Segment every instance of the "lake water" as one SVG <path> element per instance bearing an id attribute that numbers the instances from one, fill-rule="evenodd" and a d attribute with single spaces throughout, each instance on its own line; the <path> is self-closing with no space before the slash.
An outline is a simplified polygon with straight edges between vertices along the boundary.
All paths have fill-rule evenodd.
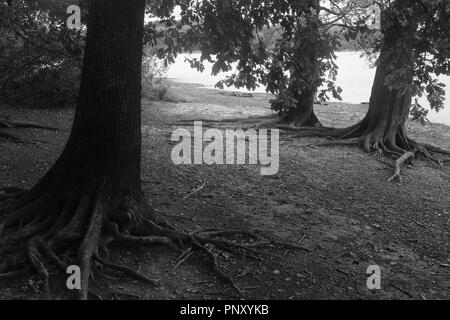
<path id="1" fill-rule="evenodd" d="M 342 52 L 338 53 L 337 64 L 339 67 L 339 74 L 337 80 L 337 84 L 344 90 L 342 96 L 344 102 L 355 104 L 369 101 L 372 86 L 375 73 L 375 69 L 370 67 L 370 63 L 357 52 Z M 184 61 L 186 57 L 195 57 L 199 58 L 200 54 L 182 54 L 177 57 L 175 64 L 170 66 L 167 75 L 170 80 L 178 82 L 199 84 L 212 89 L 218 81 L 224 78 L 225 74 L 220 74 L 217 76 L 211 76 L 211 65 L 206 63 L 205 72 L 201 73 L 194 69 L 191 69 L 189 63 Z M 432 122 L 450 124 L 450 77 L 441 77 L 440 80 L 447 85 L 448 90 L 446 94 L 445 109 L 438 113 L 430 111 L 428 119 Z M 428 105 L 426 98 L 421 98 L 420 102 L 424 107 Z M 234 91 L 240 91 L 247 92 L 245 89 L 228 88 L 225 90 Z M 260 93 L 265 93 L 264 87 L 259 87 L 255 92 Z"/>

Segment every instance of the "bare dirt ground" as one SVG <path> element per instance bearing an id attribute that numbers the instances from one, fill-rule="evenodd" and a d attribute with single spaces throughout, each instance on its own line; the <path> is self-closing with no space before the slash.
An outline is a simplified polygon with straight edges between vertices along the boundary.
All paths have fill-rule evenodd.
<path id="1" fill-rule="evenodd" d="M 262 249 L 258 258 L 220 252 L 220 263 L 242 289 L 247 299 L 450 299 L 450 168 L 442 169 L 429 163 L 415 160 L 413 166 L 404 168 L 401 182 L 387 183 L 393 172 L 392 167 L 371 157 L 355 147 L 333 146 L 313 146 L 324 141 L 314 138 L 291 139 L 282 135 L 280 143 L 280 171 L 276 176 L 261 177 L 258 166 L 174 166 L 170 157 L 174 143 L 169 140 L 179 121 L 198 119 L 216 120 L 270 115 L 269 96 L 261 94 L 249 98 L 226 95 L 194 85 L 172 83 L 171 94 L 176 102 L 150 102 L 143 99 L 143 147 L 142 178 L 146 195 L 158 213 L 183 230 L 194 231 L 212 228 L 250 230 L 272 239 L 302 245 L 306 250 L 289 250 L 277 248 Z M 105 299 L 229 299 L 238 298 L 234 290 L 217 279 L 200 256 L 195 256 L 171 273 L 179 255 L 164 247 L 148 248 L 134 248 L 119 246 L 112 253 L 112 259 L 141 270 L 162 284 L 156 288 L 115 273 L 109 277 L 96 276 L 92 289 Z M 0 143 L 0 186 L 31 187 L 53 163 L 61 151 L 69 133 L 73 110 L 20 110 L 3 107 L 0 112 L 15 119 L 60 127 L 62 131 L 56 133 L 36 130 L 13 130 L 22 137 L 48 141 L 48 143 L 22 144 Z M 367 107 L 359 105 L 332 104 L 317 107 L 318 116 L 326 125 L 346 126 L 363 118 Z M 0 283 L 0 299 L 42 299 L 38 277 L 31 275 Z M 410 133 L 415 139 L 450 149 L 450 128 L 443 125 L 429 125 L 425 127 L 410 123 Z M 382 271 L 382 290 L 368 291 L 366 269 L 371 265 L 379 265 Z M 65 279 L 59 274 L 51 283 L 55 299 L 71 298 L 74 294 L 62 289 Z M 181 200 L 206 182 L 206 186 L 194 195 Z"/>

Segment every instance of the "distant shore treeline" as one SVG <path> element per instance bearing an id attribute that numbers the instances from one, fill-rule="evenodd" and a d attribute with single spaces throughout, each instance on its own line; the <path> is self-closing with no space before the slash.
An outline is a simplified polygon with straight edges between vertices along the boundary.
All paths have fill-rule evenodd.
<path id="1" fill-rule="evenodd" d="M 346 33 L 343 27 L 334 26 L 327 31 L 334 35 L 337 40 L 339 44 L 337 50 L 338 51 L 360 51 L 362 48 L 360 44 L 356 39 L 351 39 L 350 37 L 346 37 Z M 275 27 L 267 28 L 258 33 L 259 38 L 263 40 L 266 45 L 270 48 L 274 48 L 276 45 L 276 41 L 282 38 L 282 29 L 279 27 L 273 26 Z M 375 43 L 376 37 L 374 34 L 369 33 L 362 35 L 365 43 Z"/>
<path id="2" fill-rule="evenodd" d="M 326 32 L 333 34 L 338 43 L 337 50 L 338 52 L 355 51 L 360 51 L 363 49 L 360 42 L 355 38 L 363 39 L 366 49 L 376 42 L 377 38 L 376 33 L 369 33 L 358 36 L 360 37 L 350 36 L 352 37 L 347 36 L 346 30 L 342 27 L 338 26 L 333 26 Z M 268 27 L 261 31 L 259 31 L 254 41 L 255 46 L 259 45 L 261 40 L 267 48 L 272 49 L 276 47 L 276 42 L 281 39 L 283 30 L 280 26 L 275 26 L 271 27 Z M 147 46 L 147 53 L 151 54 L 153 52 L 157 51 L 158 48 L 163 46 L 164 42 L 162 38 L 158 43 L 162 45 L 153 45 L 151 48 Z M 192 53 L 200 52 L 200 46 L 194 45 L 191 49 Z M 156 30 L 162 30 L 166 27 L 162 24 L 157 23 Z"/>

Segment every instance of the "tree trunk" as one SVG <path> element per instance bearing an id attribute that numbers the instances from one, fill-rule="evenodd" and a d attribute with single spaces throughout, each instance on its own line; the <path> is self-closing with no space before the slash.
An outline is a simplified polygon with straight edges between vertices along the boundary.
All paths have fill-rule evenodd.
<path id="1" fill-rule="evenodd" d="M 363 146 L 366 151 L 376 150 L 380 149 L 394 153 L 401 154 L 411 150 L 411 146 L 408 142 L 406 124 L 409 117 L 412 97 L 410 92 L 402 92 L 398 89 L 390 88 L 385 82 L 388 72 L 386 69 L 384 56 L 382 56 L 376 72 L 370 102 L 370 106 L 367 114 L 363 122 L 362 127 L 366 127 L 362 141 Z"/>
<path id="2" fill-rule="evenodd" d="M 288 125 L 295 127 L 322 127 L 322 125 L 317 117 L 314 112 L 314 106 L 315 92 L 312 90 L 306 90 L 300 95 L 296 94 L 296 98 L 298 102 L 295 108 L 291 108 L 290 110 L 286 112 L 281 115 L 282 122 L 284 122 Z"/>
<path id="3" fill-rule="evenodd" d="M 82 271 L 82 283 L 81 298 L 87 298 L 91 260 L 98 255 L 98 250 L 114 238 L 123 238 L 134 229 L 139 228 L 145 214 L 151 214 L 151 209 L 146 205 L 141 189 L 140 171 L 141 151 L 141 70 L 145 0 L 92 0 L 90 6 L 86 48 L 83 66 L 81 86 L 72 130 L 64 151 L 55 164 L 34 188 L 27 193 L 6 212 L 0 215 L 0 255 L 16 259 L 0 259 L 0 273 L 28 260 L 43 278 L 45 291 L 48 291 L 48 273 L 40 258 L 43 251 L 57 254 L 74 246 L 78 247 L 78 262 Z"/>
<path id="4" fill-rule="evenodd" d="M 141 67 L 143 42 L 143 20 L 145 0 L 119 1 L 96 0 L 92 2 L 89 16 L 86 49 L 83 65 L 80 92 L 71 134 L 62 155 L 40 184 L 48 185 L 48 181 L 59 190 L 69 189 L 94 190 L 108 189 L 108 194 L 115 195 L 130 193 L 136 194 L 140 193 L 141 122 Z"/>
<path id="5" fill-rule="evenodd" d="M 412 63 L 413 52 L 411 45 L 415 35 L 417 26 L 413 21 L 405 25 L 399 16 L 391 14 L 389 8 L 382 16 L 382 24 L 384 37 L 371 95 L 369 110 L 361 126 L 366 128 L 362 138 L 363 147 L 367 151 L 380 149 L 392 153 L 400 155 L 412 150 L 412 145 L 408 142 L 406 125 L 410 112 L 412 94 L 410 88 L 412 84 L 414 71 Z M 398 78 L 398 80 L 386 82 L 389 76 Z"/>
<path id="6" fill-rule="evenodd" d="M 289 89 L 293 92 L 294 99 L 297 100 L 295 107 L 280 113 L 281 121 L 290 126 L 297 127 L 323 127 L 314 112 L 314 105 L 315 97 L 318 87 L 319 69 L 318 54 L 318 50 L 317 46 L 320 35 L 319 26 L 319 1 L 315 0 L 309 0 L 306 2 L 297 2 L 298 7 L 295 10 L 299 16 L 303 13 L 312 14 L 311 9 L 315 9 L 317 13 L 312 16 L 306 31 L 302 29 L 301 34 L 297 35 L 300 39 L 295 40 L 300 43 L 294 61 L 299 62 L 299 66 L 296 66 L 296 69 L 292 76 L 293 80 Z M 308 38 L 306 42 L 300 37 L 304 37 L 304 32 L 308 32 Z"/>
<path id="7" fill-rule="evenodd" d="M 406 124 L 408 120 L 412 98 L 411 87 L 414 73 L 412 62 L 413 51 L 410 44 L 414 38 L 417 26 L 412 22 L 406 25 L 395 15 L 390 16 L 389 11 L 383 13 L 382 19 L 383 33 L 383 41 L 372 90 L 369 109 L 364 119 L 355 125 L 345 129 L 325 128 L 319 128 L 315 130 L 304 131 L 300 133 L 301 137 L 313 135 L 330 137 L 337 140 L 358 140 L 367 152 L 376 151 L 400 156 L 405 153 L 420 148 L 418 144 L 408 138 Z M 389 77 L 398 77 L 396 81 L 387 81 Z"/>

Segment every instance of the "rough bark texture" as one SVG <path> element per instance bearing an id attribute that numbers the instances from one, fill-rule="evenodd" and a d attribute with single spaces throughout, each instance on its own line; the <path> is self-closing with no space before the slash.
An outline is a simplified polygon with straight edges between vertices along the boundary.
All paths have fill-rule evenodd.
<path id="1" fill-rule="evenodd" d="M 389 10 L 382 15 L 382 22 L 384 37 L 370 100 L 370 106 L 367 114 L 360 126 L 364 131 L 362 138 L 362 145 L 366 151 L 379 150 L 401 155 L 416 148 L 408 142 L 406 125 L 410 112 L 412 93 L 408 86 L 412 85 L 414 72 L 413 59 L 413 50 L 410 44 L 416 33 L 417 25 L 412 21 L 405 25 L 398 16 L 390 15 Z M 387 83 L 388 77 L 398 70 L 402 71 L 403 76 L 393 83 Z"/>
<path id="2" fill-rule="evenodd" d="M 317 117 L 314 112 L 314 106 L 315 92 L 312 90 L 306 90 L 300 95 L 296 94 L 296 98 L 298 102 L 295 108 L 290 109 L 289 111 L 281 115 L 281 121 L 286 124 L 295 127 L 321 127 L 322 125 Z"/>
<path id="3" fill-rule="evenodd" d="M 141 94 L 140 77 L 142 50 L 143 20 L 144 0 L 122 1 L 113 4 L 109 1 L 98 0 L 92 2 L 89 18 L 86 50 L 82 73 L 82 79 L 76 112 L 70 137 L 62 154 L 54 166 L 35 188 L 35 194 L 52 187 L 60 193 L 76 190 L 96 193 L 100 190 L 104 190 L 105 194 L 113 198 L 135 198 L 141 196 L 140 182 L 141 127 L 140 122 Z"/>
<path id="4" fill-rule="evenodd" d="M 362 143 L 365 150 L 368 151 L 381 149 L 391 151 L 395 153 L 402 154 L 413 147 L 409 145 L 407 136 L 406 123 L 409 116 L 412 97 L 410 92 L 403 93 L 396 89 L 389 88 L 384 81 L 388 75 L 385 64 L 388 57 L 383 57 L 383 51 L 376 73 L 372 90 L 369 109 L 367 114 L 361 125 L 365 130 L 362 137 Z"/>
<path id="5" fill-rule="evenodd" d="M 304 64 L 307 58 L 307 64 L 302 67 L 297 66 L 296 71 L 293 75 L 292 87 L 291 88 L 294 92 L 294 97 L 297 101 L 296 106 L 285 112 L 281 112 L 280 117 L 281 122 L 289 126 L 296 127 L 320 127 L 322 126 L 314 111 L 314 104 L 316 93 L 318 88 L 319 68 L 317 43 L 319 38 L 319 20 L 318 16 L 314 16 L 309 23 L 307 32 L 309 33 L 309 40 L 305 42 L 301 39 L 301 48 L 298 52 L 296 58 L 300 65 Z M 308 0 L 299 4 L 301 10 L 313 8 L 319 12 L 319 2 L 316 0 Z M 301 11 L 296 14 L 301 16 Z"/>
<path id="6" fill-rule="evenodd" d="M 146 215 L 152 212 L 145 204 L 140 185 L 141 130 L 140 120 L 141 94 L 140 77 L 145 0 L 116 1 L 94 0 L 91 4 L 86 49 L 79 98 L 72 130 L 64 151 L 55 164 L 37 185 L 24 195 L 0 216 L 0 254 L 7 259 L 1 259 L 0 271 L 12 269 L 28 260 L 44 279 L 44 289 L 48 290 L 48 273 L 41 256 L 46 251 L 52 257 L 73 246 L 78 246 L 78 263 L 82 270 L 82 298 L 87 298 L 87 292 L 91 261 L 98 253 L 98 249 L 115 237 L 127 234 L 141 222 L 144 216 L 143 208 L 147 208 Z M 63 261 L 56 259 L 61 267 Z"/>

